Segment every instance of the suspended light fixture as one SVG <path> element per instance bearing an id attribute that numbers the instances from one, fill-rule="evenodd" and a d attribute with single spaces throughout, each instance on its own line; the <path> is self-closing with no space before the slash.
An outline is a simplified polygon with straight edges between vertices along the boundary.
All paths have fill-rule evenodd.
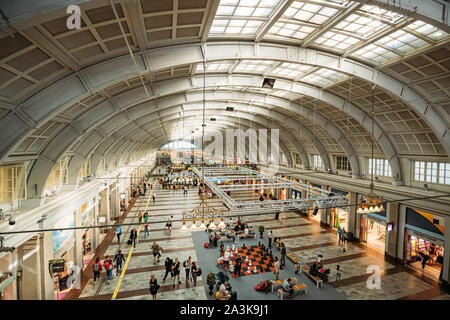
<path id="1" fill-rule="evenodd" d="M 180 230 L 181 232 L 185 232 L 189 230 L 186 225 L 186 222 L 183 222 L 183 224 Z"/>
<path id="2" fill-rule="evenodd" d="M 216 225 L 215 225 L 213 220 L 212 219 L 209 225 L 209 229 L 213 230 L 218 228 L 217 227 Z"/>
<path id="3" fill-rule="evenodd" d="M 192 225 L 190 229 L 192 231 L 198 231 L 199 229 L 196 224 L 196 221 L 193 221 Z"/>
<path id="4" fill-rule="evenodd" d="M 199 225 L 199 230 L 206 230 L 207 228 L 204 222 L 205 221 L 202 221 L 200 227 Z"/>
<path id="5" fill-rule="evenodd" d="M 222 217 L 219 224 L 218 223 L 218 228 L 222 229 L 226 228 L 226 224 L 224 222 Z"/>
<path id="6" fill-rule="evenodd" d="M 357 210 L 358 213 L 376 213 L 380 212 L 384 210 L 383 205 L 383 197 L 379 197 L 375 194 L 374 189 L 374 185 L 373 181 L 374 177 L 374 171 L 375 163 L 373 155 L 374 153 L 374 144 L 373 140 L 374 134 L 374 96 L 375 84 L 372 88 L 372 100 L 371 123 L 372 124 L 371 135 L 372 139 L 371 144 L 371 159 L 372 163 L 371 170 L 371 181 L 369 189 L 370 189 L 368 195 L 361 197 L 361 200 Z"/>

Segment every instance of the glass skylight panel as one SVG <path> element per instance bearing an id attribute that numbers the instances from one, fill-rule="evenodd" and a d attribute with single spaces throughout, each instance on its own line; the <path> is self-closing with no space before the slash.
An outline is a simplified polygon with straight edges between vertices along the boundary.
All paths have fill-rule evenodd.
<path id="1" fill-rule="evenodd" d="M 379 30 L 387 26 L 387 25 L 375 17 L 368 17 L 364 16 L 354 13 L 344 19 L 343 21 L 336 25 L 334 29 L 338 30 L 342 30 L 354 33 L 362 37 L 367 38 Z"/>
<path id="2" fill-rule="evenodd" d="M 360 10 L 360 11 L 375 15 L 376 16 L 380 17 L 392 23 L 397 23 L 400 19 L 404 17 L 403 15 L 390 11 L 381 8 L 377 6 L 371 5 L 363 5 Z"/>
<path id="3" fill-rule="evenodd" d="M 321 68 L 312 73 L 307 75 L 300 80 L 303 82 L 311 83 L 313 84 L 321 87 L 330 85 L 338 81 L 344 80 L 344 79 L 348 77 L 345 74 L 334 71 L 329 69 L 323 68 Z"/>
<path id="4" fill-rule="evenodd" d="M 421 34 L 422 35 L 432 40 L 437 41 L 447 38 L 449 34 L 436 27 L 419 20 L 414 22 L 407 26 L 405 30 L 411 30 Z"/>
<path id="5" fill-rule="evenodd" d="M 319 25 L 323 24 L 327 21 L 340 10 L 333 8 L 321 5 L 315 4 L 299 1 L 294 1 L 291 5 L 283 14 L 283 18 L 292 19 L 300 21 L 307 22 Z"/>
<path id="6" fill-rule="evenodd" d="M 255 33 L 263 23 L 263 21 L 252 21 L 246 20 L 216 19 L 214 21 L 209 34 L 248 34 Z"/>
<path id="7" fill-rule="evenodd" d="M 322 44 L 327 46 L 344 50 L 359 42 L 361 40 L 356 38 L 349 36 L 329 31 L 315 41 L 315 43 Z"/>
<path id="8" fill-rule="evenodd" d="M 395 59 L 395 58 L 399 57 L 399 54 L 388 50 L 382 47 L 380 47 L 374 44 L 370 44 L 370 45 L 364 47 L 352 54 L 354 56 L 360 56 L 365 59 L 367 60 L 371 60 L 378 63 L 382 63 L 391 59 Z"/>
<path id="9" fill-rule="evenodd" d="M 243 72 L 258 73 L 262 73 L 267 68 L 274 63 L 274 61 L 262 60 L 242 60 L 237 66 L 234 71 L 235 72 Z"/>
<path id="10" fill-rule="evenodd" d="M 268 35 L 269 34 L 273 36 L 279 36 L 288 37 L 301 40 L 305 38 L 310 34 L 316 30 L 316 28 L 308 26 L 304 26 L 296 24 L 287 23 L 283 23 L 277 22 L 269 31 Z"/>
<path id="11" fill-rule="evenodd" d="M 206 72 L 227 72 L 232 65 L 233 63 L 229 61 L 222 61 L 220 62 L 215 62 L 207 63 L 206 66 Z M 203 65 L 204 64 L 201 63 L 197 64 L 196 73 L 203 73 Z"/>
<path id="12" fill-rule="evenodd" d="M 216 14 L 216 18 L 223 16 L 250 17 L 262 17 L 266 18 L 270 16 L 270 15 L 280 2 L 282 0 L 221 0 L 221 1 Z"/>
<path id="13" fill-rule="evenodd" d="M 398 53 L 405 54 L 414 51 L 414 50 L 427 45 L 427 44 L 424 40 L 420 39 L 413 35 L 408 33 L 403 30 L 399 30 L 383 38 L 376 42 L 376 44 L 381 44 L 395 52 L 400 52 Z"/>
<path id="14" fill-rule="evenodd" d="M 312 70 L 315 67 L 294 63 L 283 63 L 280 65 L 271 72 L 271 74 L 282 77 L 291 78 L 289 79 L 294 79 Z"/>

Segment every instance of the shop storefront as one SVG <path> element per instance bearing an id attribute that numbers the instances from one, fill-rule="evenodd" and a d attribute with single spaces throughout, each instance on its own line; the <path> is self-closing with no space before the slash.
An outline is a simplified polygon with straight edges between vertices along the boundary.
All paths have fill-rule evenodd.
<path id="1" fill-rule="evenodd" d="M 16 300 L 16 283 L 14 258 L 14 254 L 10 253 L 6 253 L 0 260 L 0 300 Z"/>
<path id="2" fill-rule="evenodd" d="M 374 213 L 367 213 L 361 214 L 360 225 L 360 242 L 365 244 L 369 247 L 376 250 L 382 254 L 384 254 L 386 250 L 386 231 L 387 227 L 386 218 L 386 213 L 387 212 L 383 211 L 376 214 Z M 384 205 L 385 209 L 387 207 Z"/>
<path id="3" fill-rule="evenodd" d="M 92 240 L 94 236 L 93 234 L 94 230 L 91 228 L 84 230 L 82 237 L 83 263 L 83 268 L 87 265 L 91 259 L 93 255 Z M 84 204 L 81 208 L 81 227 L 87 227 L 94 225 L 94 209 L 95 201 L 94 200 L 88 204 L 89 203 Z"/>
<path id="4" fill-rule="evenodd" d="M 350 209 L 350 207 L 342 207 L 338 208 L 331 208 L 330 211 L 331 219 L 330 217 L 331 225 L 332 227 L 337 229 L 338 227 L 344 228 L 348 231 L 349 230 L 348 225 L 348 220 Z M 348 198 L 349 197 L 349 193 L 341 190 L 332 188 L 330 191 L 336 195 L 342 195 Z"/>
<path id="5" fill-rule="evenodd" d="M 423 269 L 425 274 L 435 279 L 439 279 L 440 274 L 444 258 L 444 230 L 445 218 L 428 212 L 411 208 L 406 208 L 406 220 L 405 241 L 404 262 L 415 269 L 419 270 Z"/>
<path id="6" fill-rule="evenodd" d="M 74 237 L 74 230 L 63 230 L 61 231 L 53 231 L 53 254 L 55 260 L 65 260 L 65 266 L 63 271 L 58 273 L 53 273 L 54 284 L 55 300 L 57 299 L 62 300 L 68 291 L 66 282 L 71 273 L 74 263 L 73 247 L 75 242 Z M 63 228 L 74 228 L 74 223 L 73 216 L 68 219 L 64 221 L 62 221 L 58 227 Z"/>

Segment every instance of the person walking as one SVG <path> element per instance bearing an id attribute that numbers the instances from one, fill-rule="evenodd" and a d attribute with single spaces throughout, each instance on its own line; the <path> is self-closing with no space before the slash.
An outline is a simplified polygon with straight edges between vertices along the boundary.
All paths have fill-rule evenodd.
<path id="1" fill-rule="evenodd" d="M 151 274 L 151 277 L 149 285 L 149 289 L 151 296 L 152 294 L 153 300 L 156 300 L 157 294 L 157 292 L 160 286 L 158 285 L 157 280 L 155 276 L 155 274 Z"/>
<path id="2" fill-rule="evenodd" d="M 283 269 L 285 265 L 286 248 L 284 244 L 285 243 L 281 243 L 281 255 L 280 264 L 280 268 Z"/>
<path id="3" fill-rule="evenodd" d="M 104 269 L 105 269 L 108 281 L 108 284 L 110 284 L 112 273 L 112 260 L 108 257 L 110 256 L 106 256 L 104 261 L 103 264 Z"/>
<path id="4" fill-rule="evenodd" d="M 143 217 L 142 212 L 139 212 L 138 215 L 139 222 L 141 225 Z"/>
<path id="5" fill-rule="evenodd" d="M 236 260 L 236 263 L 234 267 L 234 273 L 235 277 L 238 277 L 240 275 L 242 262 L 240 257 L 239 256 Z"/>
<path id="6" fill-rule="evenodd" d="M 154 193 L 153 192 L 152 197 L 153 203 L 155 203 L 156 199 L 156 197 Z"/>
<path id="7" fill-rule="evenodd" d="M 189 256 L 188 259 L 183 262 L 183 266 L 185 269 L 186 279 L 186 283 L 188 283 L 189 278 L 189 274 L 191 270 L 192 266 L 192 263 L 191 256 Z"/>
<path id="8" fill-rule="evenodd" d="M 168 220 L 166 224 L 168 235 L 171 235 L 172 228 L 172 224 L 173 216 L 171 216 Z"/>
<path id="9" fill-rule="evenodd" d="M 337 265 L 336 270 L 336 277 L 335 281 L 339 281 L 341 278 L 341 277 L 343 270 L 340 266 L 341 265 Z"/>
<path id="10" fill-rule="evenodd" d="M 130 238 L 132 247 L 136 247 L 137 232 L 135 228 L 134 227 L 131 231 Z"/>
<path id="11" fill-rule="evenodd" d="M 173 276 L 171 272 L 172 270 L 173 260 L 168 257 L 166 257 L 165 264 L 165 275 L 163 279 L 163 283 L 166 279 L 168 274 L 170 273 L 172 278 L 173 278 Z"/>
<path id="12" fill-rule="evenodd" d="M 121 226 L 118 226 L 116 229 L 116 234 L 118 241 L 119 246 L 120 244 L 120 238 L 122 234 L 122 231 Z"/>
<path id="13" fill-rule="evenodd" d="M 268 236 L 268 248 L 272 248 L 272 237 L 273 235 L 271 230 L 269 230 L 268 233 L 267 238 Z"/>
<path id="14" fill-rule="evenodd" d="M 192 279 L 194 283 L 194 287 L 196 287 L 198 274 L 200 269 L 199 270 L 198 263 L 196 262 L 192 262 L 191 273 L 191 281 Z"/>
<path id="15" fill-rule="evenodd" d="M 145 212 L 144 215 L 144 222 L 147 223 L 148 221 L 148 212 Z"/>
<path id="16" fill-rule="evenodd" d="M 279 220 L 280 212 L 277 210 L 275 213 L 274 219 L 277 221 Z"/>
<path id="17" fill-rule="evenodd" d="M 159 264 L 159 254 L 160 248 L 158 244 L 154 240 L 152 247 L 151 246 L 153 257 L 153 262 L 154 266 L 156 263 L 156 259 Z"/>
<path id="18" fill-rule="evenodd" d="M 344 246 L 343 251 L 344 252 L 346 252 L 347 244 L 347 242 L 348 236 L 346 231 L 345 228 L 343 228 L 342 233 L 342 242 Z"/>
<path id="19" fill-rule="evenodd" d="M 95 286 L 96 280 L 96 279 L 100 277 L 101 269 L 102 271 L 102 266 L 100 261 L 100 257 L 97 257 L 95 261 L 92 266 L 93 273 L 94 275 L 93 286 Z"/>
<path id="20" fill-rule="evenodd" d="M 181 284 L 180 278 L 179 273 L 180 275 L 180 263 L 176 257 L 172 267 L 173 277 L 173 288 L 175 288 L 175 280 L 178 279 L 178 284 Z"/>
<path id="21" fill-rule="evenodd" d="M 116 255 L 115 254 L 114 262 L 116 266 L 116 276 L 120 276 L 119 275 L 122 269 L 122 265 L 125 261 L 125 259 L 120 249 L 119 249 Z"/>
<path id="22" fill-rule="evenodd" d="M 276 258 L 275 256 L 274 261 L 274 273 L 276 280 L 279 280 L 280 267 L 280 263 L 277 256 Z"/>
<path id="23" fill-rule="evenodd" d="M 149 224 L 146 224 L 144 228 L 144 239 L 146 239 L 149 235 Z"/>
<path id="24" fill-rule="evenodd" d="M 341 242 L 342 238 L 341 239 L 342 235 L 342 228 L 339 226 L 337 231 L 338 235 L 338 246 Z"/>
<path id="25" fill-rule="evenodd" d="M 188 187 L 184 186 L 184 195 L 187 195 L 188 191 L 187 192 L 187 188 Z"/>

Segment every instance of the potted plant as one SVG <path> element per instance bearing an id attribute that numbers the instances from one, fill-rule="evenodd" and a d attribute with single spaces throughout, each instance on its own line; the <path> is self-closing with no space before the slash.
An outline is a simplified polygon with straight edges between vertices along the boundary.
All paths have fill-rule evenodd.
<path id="1" fill-rule="evenodd" d="M 210 291 L 209 290 L 209 295 L 213 295 L 213 291 L 212 291 L 216 282 L 216 278 L 214 273 L 212 272 L 210 272 L 207 277 L 207 283 L 209 287 Z"/>

